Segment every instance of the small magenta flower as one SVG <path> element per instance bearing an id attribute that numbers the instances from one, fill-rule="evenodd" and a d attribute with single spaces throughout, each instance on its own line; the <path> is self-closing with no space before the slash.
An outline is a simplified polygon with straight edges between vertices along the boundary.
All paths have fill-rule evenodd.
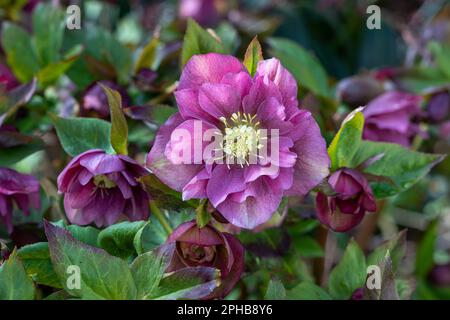
<path id="1" fill-rule="evenodd" d="M 419 115 L 420 109 L 421 97 L 413 94 L 396 91 L 392 91 L 383 94 L 371 101 L 363 111 L 365 119 L 365 125 L 363 134 L 363 138 L 367 140 L 396 143 L 408 147 L 412 139 L 419 131 L 417 124 L 413 123 L 413 118 Z"/>
<path id="2" fill-rule="evenodd" d="M 339 232 L 344 232 L 354 227 L 360 223 L 367 211 L 372 212 L 376 211 L 376 202 L 372 190 L 364 176 L 359 172 L 352 169 L 344 168 L 338 170 L 331 175 L 328 179 L 329 184 L 335 189 L 337 195 L 331 196 L 327 196 L 321 192 L 318 192 L 316 199 L 317 216 L 320 222 L 326 225 L 333 230 Z"/>
<path id="3" fill-rule="evenodd" d="M 40 205 L 39 182 L 35 177 L 31 175 L 18 173 L 18 172 L 8 168 L 0 168 L 0 219 L 7 227 L 8 232 L 12 233 L 13 227 L 12 223 L 13 209 L 13 203 L 15 203 L 20 210 L 27 216 L 30 212 L 30 208 L 39 209 Z"/>
<path id="4" fill-rule="evenodd" d="M 215 209 L 234 226 L 251 229 L 268 221 L 280 205 L 283 195 L 305 195 L 328 175 L 330 162 L 325 143 L 318 126 L 310 112 L 298 108 L 296 81 L 277 59 L 260 61 L 253 79 L 240 61 L 232 56 L 211 53 L 193 56 L 184 67 L 175 96 L 179 109 L 160 129 L 147 159 L 147 165 L 158 178 L 172 188 L 182 193 L 183 199 L 208 199 Z M 180 140 L 177 134 L 182 131 L 188 133 L 192 138 L 188 145 L 201 149 L 200 159 L 193 156 L 190 163 L 179 161 L 180 150 L 186 150 L 186 141 Z M 209 146 L 196 132 L 199 121 L 203 136 L 211 131 L 222 136 L 222 141 L 214 151 L 223 154 L 218 158 L 207 151 Z M 259 153 L 264 144 L 272 149 L 264 156 Z M 235 159 L 235 164 L 223 163 L 223 157 Z M 262 134 L 264 130 L 271 133 L 266 136 Z M 257 157 L 257 162 L 248 161 Z"/>
<path id="5" fill-rule="evenodd" d="M 220 0 L 181 0 L 179 6 L 179 17 L 183 19 L 191 18 L 195 20 L 200 24 L 204 26 L 214 26 L 219 21 L 220 17 L 217 5 Z"/>
<path id="6" fill-rule="evenodd" d="M 182 224 L 174 230 L 167 240 L 168 243 L 176 243 L 176 250 L 168 267 L 167 272 L 175 271 L 187 267 L 195 267 L 199 266 L 208 267 L 212 267 L 220 270 L 221 278 L 221 285 L 212 292 L 206 299 L 219 298 L 224 298 L 233 288 L 239 280 L 244 269 L 244 250 L 242 245 L 235 237 L 228 233 L 222 233 L 209 225 L 199 229 L 195 221 L 191 221 Z"/>
<path id="7" fill-rule="evenodd" d="M 143 189 L 137 179 L 147 174 L 147 170 L 132 159 L 124 155 L 108 154 L 101 150 L 94 149 L 84 152 L 73 159 L 61 173 L 58 178 L 58 190 L 64 194 L 64 205 L 67 216 L 70 222 L 79 225 L 86 225 L 94 222 L 98 227 L 111 225 L 120 219 L 123 214 L 131 221 L 144 220 L 148 218 L 148 205 L 149 197 Z"/>
<path id="8" fill-rule="evenodd" d="M 102 88 L 99 83 L 110 88 L 115 90 L 119 92 L 122 98 L 122 107 L 124 108 L 128 106 L 129 102 L 129 98 L 125 90 L 121 87 L 112 81 L 105 80 L 91 84 L 85 91 L 82 100 L 81 109 L 81 113 L 84 115 L 89 114 L 90 110 L 96 112 L 99 116 L 103 118 L 107 118 L 110 114 L 110 110 L 106 94 Z"/>

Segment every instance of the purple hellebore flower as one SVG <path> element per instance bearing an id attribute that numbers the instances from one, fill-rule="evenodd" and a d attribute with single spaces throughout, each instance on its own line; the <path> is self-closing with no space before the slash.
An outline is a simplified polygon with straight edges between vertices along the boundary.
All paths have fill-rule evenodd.
<path id="1" fill-rule="evenodd" d="M 337 194 L 333 196 L 327 196 L 321 192 L 318 192 L 316 199 L 317 216 L 320 222 L 326 225 L 333 230 L 339 232 L 344 232 L 354 227 L 362 221 L 366 211 L 372 212 L 376 211 L 376 202 L 370 186 L 364 176 L 359 172 L 352 169 L 344 168 L 338 170 L 331 175 L 328 179 L 329 184 L 333 187 Z"/>
<path id="2" fill-rule="evenodd" d="M 290 195 L 305 195 L 328 175 L 330 160 L 327 153 L 325 141 L 321 135 L 320 130 L 310 112 L 298 109 L 296 81 L 277 59 L 264 60 L 259 62 L 256 73 L 252 78 L 239 60 L 231 56 L 213 53 L 193 56 L 184 67 L 175 96 L 179 109 L 160 129 L 150 152 L 147 157 L 147 165 L 159 179 L 172 188 L 182 193 L 184 201 L 192 198 L 207 199 L 233 225 L 244 228 L 251 229 L 268 221 L 279 206 L 283 196 Z M 184 146 L 173 133 L 175 129 L 183 129 L 195 137 L 195 124 L 201 121 L 202 130 L 211 130 L 221 134 L 226 144 L 221 146 L 221 150 L 227 155 L 240 159 L 240 164 L 208 163 L 208 155 L 195 164 L 180 163 L 175 160 Z M 257 146 L 252 139 L 259 137 L 260 129 L 278 130 L 278 136 L 267 135 L 267 145 L 278 138 L 279 161 L 274 161 L 270 156 L 260 160 L 258 164 L 248 164 L 247 159 L 258 152 Z M 199 141 L 191 141 L 194 146 Z"/>
<path id="3" fill-rule="evenodd" d="M 190 17 L 197 21 L 200 25 L 205 26 L 214 26 L 219 20 L 219 14 L 218 10 L 216 6 L 216 0 L 181 0 L 179 6 L 179 17 L 186 19 Z"/>
<path id="4" fill-rule="evenodd" d="M 8 91 L 15 88 L 16 87 L 20 84 L 19 82 L 11 71 L 6 65 L 0 64 L 0 92 L 1 92 L 3 87 L 7 91 Z"/>
<path id="5" fill-rule="evenodd" d="M 221 274 L 221 285 L 212 292 L 206 299 L 223 298 L 230 292 L 239 280 L 244 269 L 244 249 L 241 243 L 235 237 L 228 233 L 222 233 L 209 225 L 199 229 L 195 221 L 191 221 L 182 224 L 174 230 L 172 234 L 167 238 L 167 243 L 176 243 L 176 250 L 168 267 L 167 272 L 175 271 L 187 267 L 195 267 L 199 266 L 216 268 L 220 270 Z"/>
<path id="6" fill-rule="evenodd" d="M 109 117 L 110 111 L 107 97 L 101 86 L 98 84 L 100 83 L 108 87 L 117 91 L 121 94 L 122 100 L 122 107 L 124 108 L 128 106 L 129 102 L 129 98 L 125 90 L 120 86 L 113 82 L 108 80 L 96 82 L 87 87 L 84 93 L 82 100 L 81 108 L 82 114 L 87 114 L 91 111 L 95 111 L 97 113 L 103 118 Z"/>
<path id="7" fill-rule="evenodd" d="M 365 126 L 363 134 L 363 138 L 367 140 L 389 142 L 396 143 L 408 147 L 412 139 L 419 131 L 418 126 L 412 122 L 412 118 L 418 115 L 420 111 L 420 105 L 422 97 L 408 93 L 396 91 L 392 91 L 383 94 L 371 101 L 363 111 L 365 119 Z"/>
<path id="8" fill-rule="evenodd" d="M 103 150 L 93 149 L 85 152 L 75 157 L 58 176 L 58 190 L 64 194 L 64 205 L 67 216 L 70 222 L 79 225 L 86 225 L 94 222 L 98 227 L 110 225 L 118 221 L 123 213 L 131 221 L 144 220 L 148 218 L 148 205 L 149 197 L 137 180 L 149 172 L 132 159 L 125 155 L 107 154 Z"/>
<path id="9" fill-rule="evenodd" d="M 9 234 L 13 231 L 12 219 L 13 213 L 13 201 L 15 202 L 19 209 L 25 213 L 25 215 L 29 215 L 30 211 L 30 207 L 38 210 L 40 206 L 39 182 L 33 175 L 23 174 L 8 168 L 0 168 L 0 219 L 7 227 Z"/>

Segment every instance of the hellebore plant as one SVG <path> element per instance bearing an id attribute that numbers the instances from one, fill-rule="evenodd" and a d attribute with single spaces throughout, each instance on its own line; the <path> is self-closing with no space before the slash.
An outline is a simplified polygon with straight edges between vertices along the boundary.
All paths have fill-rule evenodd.
<path id="1" fill-rule="evenodd" d="M 36 178 L 31 175 L 18 173 L 18 172 L 11 169 L 0 167 L 0 221 L 7 225 L 8 232 L 12 233 L 13 227 L 12 220 L 14 205 L 14 202 L 20 210 L 26 215 L 29 215 L 31 208 L 38 210 L 40 207 L 39 183 Z"/>
<path id="2" fill-rule="evenodd" d="M 305 195 L 328 175 L 329 161 L 325 141 L 321 135 L 319 127 L 309 112 L 298 108 L 297 93 L 297 82 L 276 58 L 260 61 L 253 78 L 241 62 L 234 57 L 215 53 L 192 56 L 184 67 L 175 96 L 179 109 L 160 129 L 147 159 L 147 166 L 159 179 L 172 188 L 182 193 L 184 199 L 208 199 L 217 210 L 232 224 L 239 227 L 251 229 L 268 221 L 279 206 L 284 195 Z M 194 149 L 196 126 L 199 122 L 204 133 L 210 131 L 218 133 L 222 140 L 214 150 L 221 152 L 222 156 L 208 154 L 206 144 L 200 140 L 201 155 L 206 155 L 197 162 L 193 153 L 191 163 L 179 162 L 179 150 Z M 258 157 L 258 152 L 263 144 L 271 147 L 271 155 Z M 192 140 L 180 139 L 179 131 L 188 131 Z M 235 164 L 223 163 L 223 157 L 234 159 Z M 258 161 L 254 164 L 248 161 L 256 155 Z M 268 137 L 263 137 L 262 130 L 269 131 Z"/>
<path id="3" fill-rule="evenodd" d="M 130 221 L 143 220 L 147 219 L 149 214 L 148 205 L 149 197 L 137 180 L 148 173 L 146 169 L 141 166 L 134 160 L 124 155 L 114 155 L 108 154 L 101 150 L 94 150 L 84 152 L 73 159 L 61 173 L 58 178 L 58 190 L 64 194 L 64 206 L 68 218 L 71 223 L 82 225 L 93 223 L 100 227 L 110 225 L 118 221 L 123 213 Z"/>

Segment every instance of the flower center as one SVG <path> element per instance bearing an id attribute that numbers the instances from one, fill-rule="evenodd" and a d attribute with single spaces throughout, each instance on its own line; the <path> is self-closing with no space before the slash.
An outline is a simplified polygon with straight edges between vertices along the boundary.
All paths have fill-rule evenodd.
<path id="1" fill-rule="evenodd" d="M 235 158 L 238 164 L 242 166 L 245 164 L 249 165 L 249 157 L 252 156 L 258 157 L 258 150 L 264 146 L 260 143 L 264 138 L 261 137 L 261 132 L 259 128 L 259 122 L 255 122 L 256 115 L 251 116 L 250 114 L 243 113 L 237 112 L 239 113 L 233 113 L 229 122 L 223 117 L 219 118 L 225 124 L 225 132 L 220 148 L 225 154 L 226 158 Z"/>
<path id="2" fill-rule="evenodd" d="M 182 242 L 178 245 L 180 245 L 181 251 L 184 259 L 194 264 L 208 264 L 213 262 L 216 254 L 216 250 L 214 246 L 198 246 Z"/>
<path id="3" fill-rule="evenodd" d="M 106 188 L 108 189 L 116 187 L 117 185 L 115 182 L 110 179 L 105 175 L 98 175 L 94 177 L 94 183 L 97 187 L 102 188 Z"/>

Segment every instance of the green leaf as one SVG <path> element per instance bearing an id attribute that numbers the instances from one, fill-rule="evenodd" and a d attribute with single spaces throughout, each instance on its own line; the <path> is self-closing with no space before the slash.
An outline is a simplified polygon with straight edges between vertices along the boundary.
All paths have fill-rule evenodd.
<path id="1" fill-rule="evenodd" d="M 325 290 L 311 282 L 303 282 L 298 285 L 292 289 L 286 292 L 286 298 L 289 300 L 333 300 L 330 296 Z"/>
<path id="2" fill-rule="evenodd" d="M 268 285 L 266 293 L 264 299 L 267 300 L 282 300 L 286 299 L 286 291 L 281 281 L 277 279 L 271 279 Z"/>
<path id="3" fill-rule="evenodd" d="M 324 251 L 320 244 L 313 238 L 312 237 L 303 235 L 304 236 L 300 236 L 293 238 L 293 242 L 299 255 L 306 258 L 314 258 L 321 257 L 324 255 Z"/>
<path id="4" fill-rule="evenodd" d="M 371 182 L 371 187 L 377 199 L 392 196 L 409 188 L 429 172 L 431 168 L 444 159 L 445 155 L 433 154 L 428 154 L 407 149 L 397 144 L 367 141 L 363 140 L 360 144 L 358 150 L 352 160 L 352 166 L 354 167 L 369 159 L 383 154 L 383 157 L 366 167 L 363 171 L 376 176 L 388 177 L 389 181 L 381 179 L 380 180 Z"/>
<path id="5" fill-rule="evenodd" d="M 97 246 L 99 233 L 100 233 L 100 230 L 90 226 L 69 225 L 64 228 L 69 231 L 74 238 L 82 242 L 91 246 Z"/>
<path id="6" fill-rule="evenodd" d="M 15 164 L 19 161 L 30 155 L 43 148 L 43 143 L 40 139 L 30 136 L 24 135 L 18 132 L 10 131 L 2 131 L 0 134 L 0 148 L 7 148 L 8 152 L 0 152 L 0 166 L 10 166 Z"/>
<path id="7" fill-rule="evenodd" d="M 406 252 L 406 234 L 407 228 L 397 234 L 391 239 L 385 242 L 376 248 L 370 255 L 367 260 L 367 265 L 375 265 L 382 266 L 383 263 L 385 263 L 386 256 L 389 251 L 392 262 L 392 268 L 395 273 L 401 260 L 405 256 Z"/>
<path id="8" fill-rule="evenodd" d="M 211 219 L 211 215 L 207 210 L 207 205 L 208 201 L 206 200 L 201 200 L 199 205 L 196 210 L 196 222 L 198 227 L 201 228 L 202 228 L 208 224 Z"/>
<path id="9" fill-rule="evenodd" d="M 212 52 L 221 53 L 225 53 L 224 50 L 223 45 L 216 39 L 207 31 L 197 24 L 193 19 L 189 19 L 187 23 L 187 29 L 184 38 L 181 57 L 182 66 L 184 66 L 189 59 L 194 55 L 199 54 L 204 54 Z"/>
<path id="10" fill-rule="evenodd" d="M 355 290 L 364 286 L 366 278 L 366 264 L 364 254 L 354 240 L 351 240 L 348 245 L 339 263 L 330 273 L 328 286 L 331 296 L 336 299 L 349 299 Z"/>
<path id="11" fill-rule="evenodd" d="M 245 67 L 246 67 L 252 77 L 256 72 L 257 67 L 259 61 L 263 60 L 263 58 L 261 46 L 256 36 L 255 36 L 251 42 L 246 50 L 246 51 L 243 63 Z"/>
<path id="12" fill-rule="evenodd" d="M 22 28 L 16 25 L 9 23 L 4 23 L 3 27 L 1 43 L 6 54 L 8 64 L 12 69 L 16 77 L 22 82 L 26 82 L 31 81 L 33 77 L 40 69 L 39 62 L 33 47 L 30 35 Z"/>
<path id="13" fill-rule="evenodd" d="M 434 260 L 433 258 L 435 250 L 436 243 L 438 235 L 438 229 L 439 225 L 437 220 L 434 220 L 429 226 L 427 230 L 419 244 L 416 255 L 416 274 L 422 278 L 426 277 L 428 273 L 434 265 Z"/>
<path id="14" fill-rule="evenodd" d="M 63 12 L 50 4 L 42 4 L 42 3 L 37 6 L 33 12 L 32 20 L 33 26 L 33 39 L 36 50 L 41 66 L 47 66 L 56 63 L 59 59 L 63 40 L 63 36 L 65 28 L 65 21 Z"/>
<path id="15" fill-rule="evenodd" d="M 47 86 L 54 83 L 58 78 L 68 70 L 78 58 L 81 54 L 82 50 L 82 47 L 77 47 L 79 50 L 75 52 L 68 56 L 63 60 L 51 63 L 46 66 L 39 71 L 37 75 L 39 82 L 42 86 Z"/>
<path id="16" fill-rule="evenodd" d="M 75 156 L 91 149 L 100 149 L 112 154 L 114 151 L 111 145 L 109 137 L 110 138 L 111 124 L 103 120 L 91 118 L 62 118 L 54 116 L 53 121 L 61 144 L 66 153 L 71 156 Z"/>
<path id="17" fill-rule="evenodd" d="M 130 257 L 135 253 L 135 249 L 133 243 L 135 237 L 139 230 L 145 227 L 149 222 L 143 221 L 131 222 L 125 221 L 120 223 L 112 225 L 105 229 L 100 232 L 98 238 L 98 243 L 100 247 L 106 250 L 110 254 L 122 258 L 126 258 Z"/>
<path id="18" fill-rule="evenodd" d="M 147 299 L 148 296 L 154 295 L 165 272 L 175 249 L 173 244 L 158 251 L 150 251 L 138 256 L 131 265 L 131 270 L 137 289 L 137 299 Z"/>
<path id="19" fill-rule="evenodd" d="M 299 86 L 303 87 L 308 89 L 317 95 L 323 97 L 331 97 L 331 92 L 328 83 L 327 74 L 317 58 L 296 43 L 290 40 L 279 38 L 270 38 L 268 41 L 271 47 L 271 55 L 277 57 L 282 62 L 283 66 L 289 70 L 297 80 Z"/>
<path id="20" fill-rule="evenodd" d="M 24 267 L 18 256 L 15 250 L 10 256 L 0 267 L 0 300 L 33 300 L 35 296 L 35 291 L 34 284 L 25 271 Z"/>
<path id="21" fill-rule="evenodd" d="M 328 148 L 328 153 L 331 160 L 331 170 L 335 170 L 342 167 L 348 167 L 352 162 L 353 156 L 357 151 L 361 141 L 361 138 L 364 125 L 364 115 L 357 109 L 354 112 L 350 113 L 342 123 L 341 127 Z"/>
<path id="22" fill-rule="evenodd" d="M 187 201 L 183 201 L 180 193 L 170 188 L 163 183 L 154 175 L 147 175 L 140 178 L 140 182 L 142 182 L 145 190 L 150 194 L 152 194 L 152 200 L 159 208 L 173 209 L 177 210 L 183 208 L 189 207 L 190 208 L 197 208 L 199 202 L 192 199 Z"/>
<path id="23" fill-rule="evenodd" d="M 117 153 L 127 155 L 128 153 L 127 149 L 128 141 L 128 127 L 127 122 L 122 109 L 122 101 L 120 93 L 99 83 L 107 96 L 108 102 L 110 108 L 111 120 L 111 129 L 110 138 L 111 144 L 114 149 Z"/>
<path id="24" fill-rule="evenodd" d="M 47 242 L 40 242 L 33 244 L 24 246 L 17 251 L 17 253 L 23 263 L 26 272 L 36 283 L 56 288 L 63 288 L 53 268 L 50 256 L 48 244 Z"/>
<path id="25" fill-rule="evenodd" d="M 45 230 L 49 243 L 50 254 L 54 269 L 65 289 L 68 292 L 73 296 L 85 299 L 103 299 L 122 300 L 135 299 L 137 290 L 130 270 L 126 262 L 116 257 L 109 255 L 106 251 L 86 245 L 76 239 L 67 231 L 51 224 L 45 220 Z M 78 267 L 80 271 L 80 285 L 79 289 L 75 287 L 68 288 L 68 284 L 71 280 L 72 273 L 68 273 L 70 266 Z"/>
<path id="26" fill-rule="evenodd" d="M 435 59 L 435 61 L 440 70 L 447 76 L 447 79 L 450 79 L 450 47 L 449 45 L 441 44 L 435 41 L 431 41 L 428 45 L 428 49 L 430 50 L 433 55 Z"/>
<path id="27" fill-rule="evenodd" d="M 216 269 L 205 267 L 188 267 L 171 273 L 162 278 L 157 289 L 153 295 L 146 298 L 151 299 L 162 300 L 183 299 L 197 299 L 202 298 L 210 294 L 216 288 L 220 285 L 220 272 Z"/>
<path id="28" fill-rule="evenodd" d="M 141 69 L 144 68 L 152 68 L 154 64 L 156 57 L 158 46 L 160 42 L 158 37 L 160 36 L 156 35 L 152 37 L 152 38 L 145 47 L 144 47 L 137 60 L 134 71 L 137 72 Z"/>

